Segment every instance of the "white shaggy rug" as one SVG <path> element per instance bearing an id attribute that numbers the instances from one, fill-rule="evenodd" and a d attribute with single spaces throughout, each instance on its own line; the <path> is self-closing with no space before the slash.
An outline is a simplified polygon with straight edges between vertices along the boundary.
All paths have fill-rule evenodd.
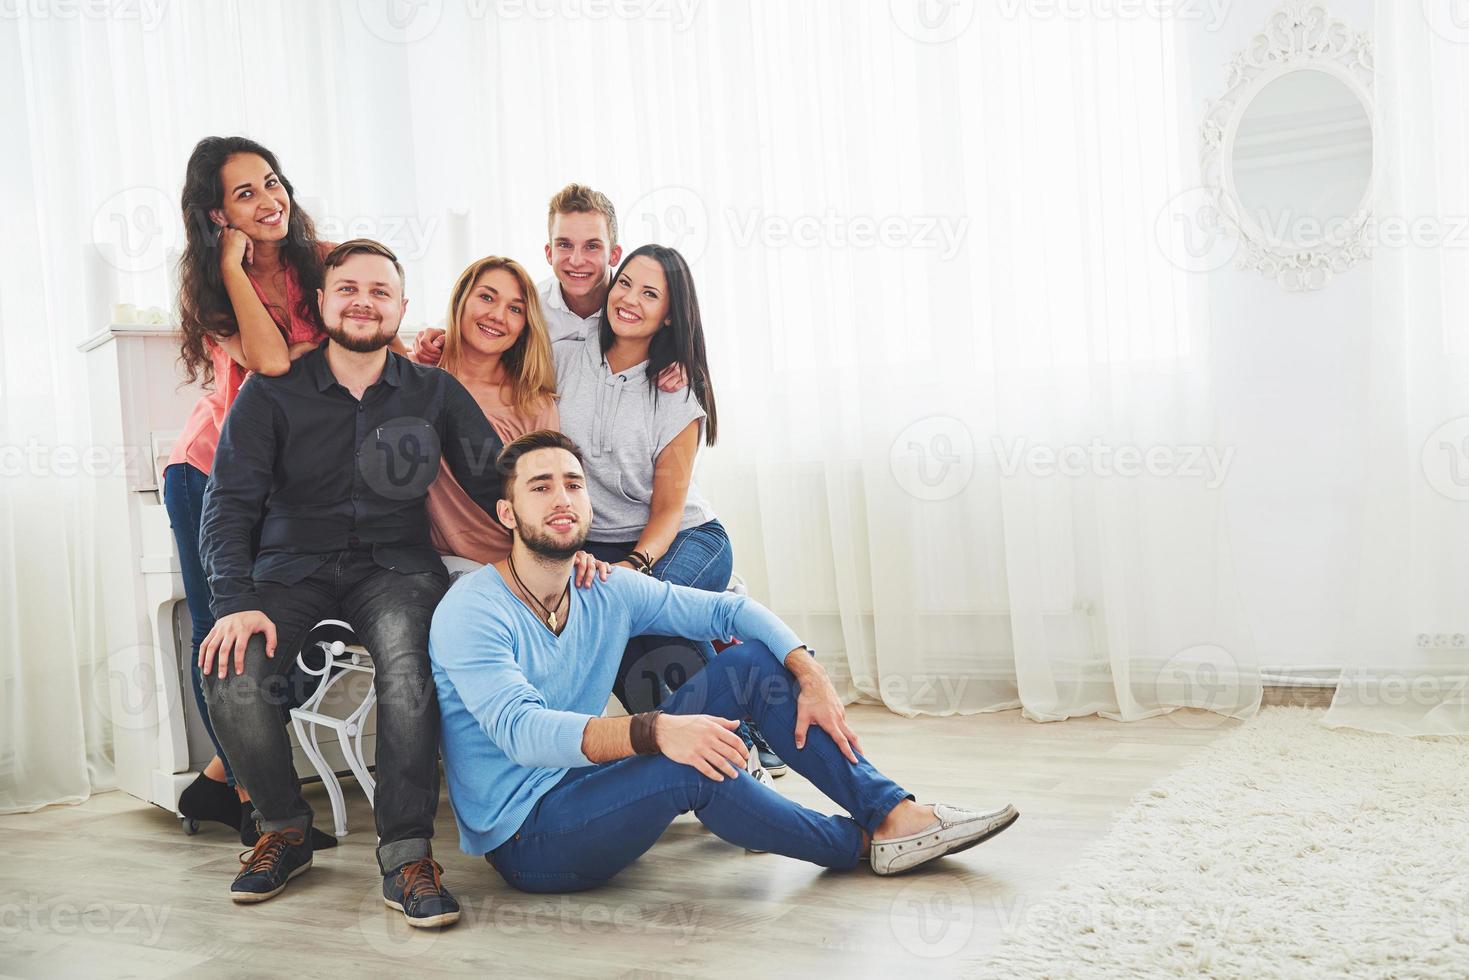
<path id="1" fill-rule="evenodd" d="M 1088 850 L 1064 887 L 1012 913 L 1007 940 L 984 964 L 985 975 L 1031 978 L 1100 977 L 1262 977 L 1469 978 L 1469 738 L 1413 739 L 1322 727 L 1320 710 L 1269 707 L 1135 799 L 1107 836 Z"/>

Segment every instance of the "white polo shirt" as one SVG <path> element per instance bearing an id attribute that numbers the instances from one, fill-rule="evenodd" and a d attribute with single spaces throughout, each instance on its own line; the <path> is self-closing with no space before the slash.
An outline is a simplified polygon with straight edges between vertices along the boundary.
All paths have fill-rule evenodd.
<path id="1" fill-rule="evenodd" d="M 550 337 L 552 342 L 565 339 L 581 340 L 596 332 L 600 311 L 584 319 L 568 308 L 564 300 L 559 280 L 553 275 L 538 285 L 538 290 Z"/>

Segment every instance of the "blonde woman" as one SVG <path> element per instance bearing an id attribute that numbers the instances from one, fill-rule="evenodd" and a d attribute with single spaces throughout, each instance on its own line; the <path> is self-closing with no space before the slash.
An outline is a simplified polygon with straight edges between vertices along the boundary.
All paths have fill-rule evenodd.
<path id="1" fill-rule="evenodd" d="M 560 429 L 555 390 L 556 372 L 548 331 L 534 281 L 517 261 L 492 255 L 476 261 L 463 271 L 452 290 L 439 366 L 450 373 L 468 389 L 505 445 L 537 429 Z M 479 507 L 446 469 L 430 488 L 427 501 L 433 545 L 441 554 L 483 565 L 501 561 L 510 553 L 510 532 Z M 451 572 L 467 570 L 468 564 L 450 562 Z M 422 363 L 433 363 L 425 351 L 417 356 Z"/>

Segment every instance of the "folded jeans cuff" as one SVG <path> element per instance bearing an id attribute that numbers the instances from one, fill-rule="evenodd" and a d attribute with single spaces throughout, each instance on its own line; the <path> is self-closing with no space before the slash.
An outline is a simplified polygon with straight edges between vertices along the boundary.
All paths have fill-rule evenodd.
<path id="1" fill-rule="evenodd" d="M 407 863 L 432 856 L 431 843 L 427 838 L 411 838 L 382 844 L 377 848 L 377 858 L 381 873 L 386 876 Z"/>
<path id="2" fill-rule="evenodd" d="M 274 820 L 267 820 L 262 817 L 259 826 L 263 833 L 291 830 L 300 830 L 309 839 L 314 817 L 310 812 L 305 814 Z"/>

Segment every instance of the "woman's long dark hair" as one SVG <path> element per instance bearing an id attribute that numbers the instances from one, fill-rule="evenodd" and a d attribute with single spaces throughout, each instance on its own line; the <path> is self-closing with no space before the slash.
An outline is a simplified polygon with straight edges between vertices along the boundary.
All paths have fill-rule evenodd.
<path id="1" fill-rule="evenodd" d="M 282 173 L 273 152 L 245 137 L 205 137 L 196 145 L 188 161 L 180 203 L 187 243 L 179 262 L 179 310 L 182 336 L 180 356 L 190 384 L 202 377 L 206 384 L 213 381 L 213 364 L 205 345 L 205 336 L 228 337 L 239 332 L 234 312 L 225 289 L 219 265 L 219 229 L 210 218 L 210 211 L 224 207 L 224 192 L 219 172 L 231 155 L 252 154 L 263 158 L 285 188 L 290 203 L 287 235 L 280 245 L 282 263 L 295 274 L 300 293 L 295 314 L 321 327 L 315 294 L 322 281 L 322 261 L 317 249 L 316 232 L 312 218 L 298 205 L 291 182 Z"/>
<path id="2" fill-rule="evenodd" d="M 614 284 L 633 259 L 646 255 L 658 262 L 666 276 L 670 320 L 651 338 L 647 371 L 649 388 L 657 392 L 657 378 L 664 369 L 675 363 L 682 366 L 689 388 L 706 414 L 704 430 L 706 445 L 714 445 L 717 434 L 717 409 L 707 362 L 705 339 L 697 296 L 691 272 L 683 256 L 674 248 L 652 244 L 637 248 L 623 259 L 613 279 Z M 601 352 L 605 358 L 616 337 L 610 325 L 611 292 L 602 312 L 599 331 Z"/>

